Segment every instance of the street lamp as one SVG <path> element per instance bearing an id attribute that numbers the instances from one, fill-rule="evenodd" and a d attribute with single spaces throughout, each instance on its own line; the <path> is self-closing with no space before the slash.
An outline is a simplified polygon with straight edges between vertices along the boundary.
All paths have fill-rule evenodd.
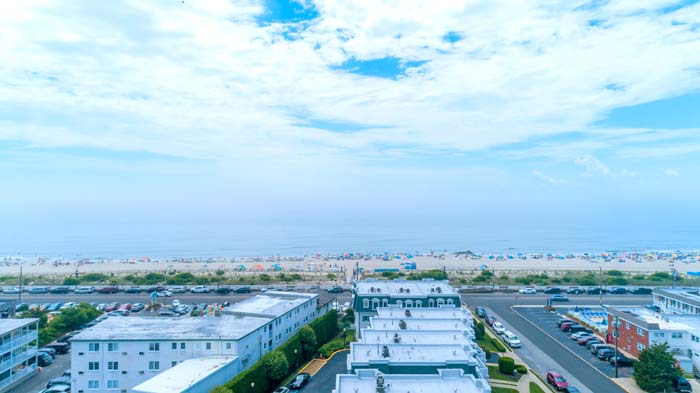
<path id="1" fill-rule="evenodd" d="M 295 357 L 294 355 L 295 361 L 295 369 L 299 368 L 298 367 L 298 356 L 297 358 L 298 349 L 295 348 L 294 351 Z"/>
<path id="2" fill-rule="evenodd" d="M 254 382 L 251 382 L 250 387 L 251 385 L 251 393 L 254 392 L 255 384 Z"/>
<path id="3" fill-rule="evenodd" d="M 343 348 L 345 347 L 346 343 L 346 334 L 347 328 L 343 328 Z"/>
<path id="4" fill-rule="evenodd" d="M 614 321 L 615 327 L 614 325 L 615 331 L 614 329 L 615 345 L 615 378 L 618 378 L 618 350 L 619 328 L 619 324 L 618 317 L 616 314 Z"/>

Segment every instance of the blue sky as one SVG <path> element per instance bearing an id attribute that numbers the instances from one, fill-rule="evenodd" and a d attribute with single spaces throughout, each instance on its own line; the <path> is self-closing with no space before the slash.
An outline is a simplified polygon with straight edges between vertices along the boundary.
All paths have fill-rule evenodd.
<path id="1" fill-rule="evenodd" d="M 554 206 L 569 209 L 621 206 L 633 213 L 676 207 L 697 209 L 700 174 L 700 2 L 675 0 L 527 1 L 505 7 L 488 0 L 437 2 L 412 1 L 352 2 L 321 0 L 112 1 L 98 4 L 92 1 L 26 1 L 0 6 L 0 174 L 4 191 L 0 195 L 0 213 L 53 215 L 91 211 L 93 219 L 105 215 L 157 217 L 225 211 L 255 219 L 343 216 L 393 217 L 410 212 L 446 217 L 478 207 L 493 210 Z"/>

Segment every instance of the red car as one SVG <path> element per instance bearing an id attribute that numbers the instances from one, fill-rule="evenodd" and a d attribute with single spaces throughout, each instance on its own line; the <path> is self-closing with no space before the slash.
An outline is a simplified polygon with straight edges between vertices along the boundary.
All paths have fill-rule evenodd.
<path id="1" fill-rule="evenodd" d="M 585 336 L 577 340 L 577 343 L 580 345 L 585 345 L 588 341 L 593 340 L 598 338 L 594 336 Z"/>
<path id="2" fill-rule="evenodd" d="M 576 325 L 577 325 L 577 323 L 572 321 L 573 322 L 565 322 L 560 325 L 562 331 L 567 331 L 571 326 Z"/>
<path id="3" fill-rule="evenodd" d="M 493 323 L 497 321 L 496 320 L 493 316 L 487 316 L 486 320 L 485 318 L 486 323 L 490 326 L 493 326 Z"/>
<path id="4" fill-rule="evenodd" d="M 565 378 L 558 373 L 553 371 L 551 371 L 547 373 L 546 378 L 547 382 L 551 385 L 557 390 L 560 391 L 569 386 L 568 383 Z"/>

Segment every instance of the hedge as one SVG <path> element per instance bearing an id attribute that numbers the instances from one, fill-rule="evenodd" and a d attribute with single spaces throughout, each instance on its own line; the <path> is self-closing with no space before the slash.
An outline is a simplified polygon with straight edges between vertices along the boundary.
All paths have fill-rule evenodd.
<path id="1" fill-rule="evenodd" d="M 515 366 L 515 362 L 513 358 L 507 357 L 500 357 L 498 360 L 498 368 L 501 373 L 510 375 L 514 374 Z"/>
<path id="2" fill-rule="evenodd" d="M 523 365 L 516 365 L 514 370 L 521 374 L 527 374 L 527 368 Z"/>
<path id="3" fill-rule="evenodd" d="M 266 373 L 261 360 L 260 360 L 225 384 L 225 387 L 236 393 L 241 392 L 266 393 L 272 390 L 273 386 Z M 336 310 L 331 310 L 323 316 L 316 319 L 308 325 L 314 330 L 317 338 L 317 343 L 327 343 L 338 335 L 338 316 Z M 284 354 L 288 361 L 291 370 L 296 371 L 296 367 L 305 361 L 299 334 L 297 333 L 276 349 Z M 251 382 L 255 382 L 255 387 L 252 391 L 250 387 Z M 297 351 L 296 355 L 294 352 L 295 348 Z"/>
<path id="4" fill-rule="evenodd" d="M 505 347 L 498 338 L 490 337 L 489 338 L 494 347 L 500 352 L 505 352 L 507 351 Z"/>

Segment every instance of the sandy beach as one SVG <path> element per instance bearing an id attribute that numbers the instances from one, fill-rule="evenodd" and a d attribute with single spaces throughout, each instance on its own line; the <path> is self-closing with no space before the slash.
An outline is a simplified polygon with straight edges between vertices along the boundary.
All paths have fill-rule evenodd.
<path id="1" fill-rule="evenodd" d="M 200 273 L 212 272 L 221 269 L 227 272 L 245 271 L 250 272 L 275 271 L 298 272 L 328 272 L 351 271 L 356 265 L 370 273 L 376 269 L 396 269 L 405 270 L 404 265 L 408 263 L 416 263 L 416 270 L 443 269 L 450 271 L 478 271 L 484 267 L 490 270 L 502 272 L 512 271 L 537 272 L 604 270 L 616 269 L 621 271 L 646 273 L 669 270 L 674 267 L 680 274 L 700 270 L 700 261 L 696 255 L 677 257 L 641 256 L 606 258 L 594 258 L 579 256 L 566 258 L 562 257 L 519 258 L 495 257 L 491 259 L 487 256 L 478 257 L 450 254 L 443 255 L 426 255 L 393 257 L 388 260 L 381 258 L 347 259 L 343 260 L 336 257 L 277 258 L 257 259 L 217 260 L 209 262 L 203 262 L 131 260 L 63 261 L 5 259 L 0 266 L 0 275 L 17 275 L 21 266 L 25 275 L 47 274 L 56 275 L 93 272 L 122 274 L 138 272 L 166 272 L 170 271 Z"/>

